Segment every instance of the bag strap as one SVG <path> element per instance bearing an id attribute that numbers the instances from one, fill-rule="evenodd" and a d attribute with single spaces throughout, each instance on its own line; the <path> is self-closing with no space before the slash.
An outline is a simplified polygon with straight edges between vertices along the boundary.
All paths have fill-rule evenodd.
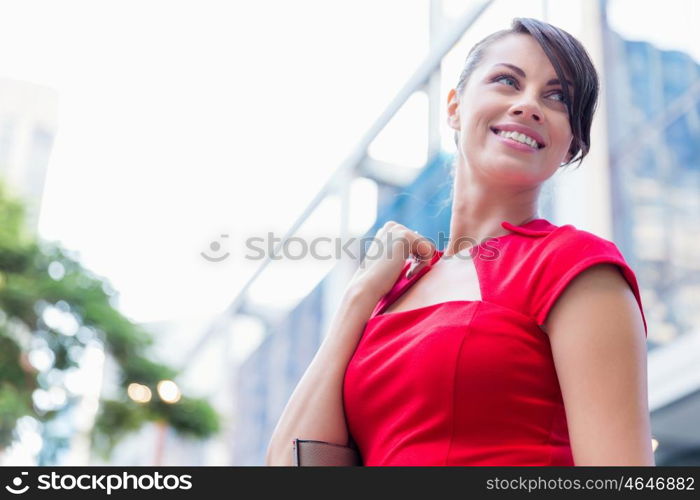
<path id="1" fill-rule="evenodd" d="M 351 446 L 344 446 L 316 440 L 303 440 L 296 438 L 293 442 L 294 466 L 361 466 L 361 460 L 354 441 L 350 440 Z"/>

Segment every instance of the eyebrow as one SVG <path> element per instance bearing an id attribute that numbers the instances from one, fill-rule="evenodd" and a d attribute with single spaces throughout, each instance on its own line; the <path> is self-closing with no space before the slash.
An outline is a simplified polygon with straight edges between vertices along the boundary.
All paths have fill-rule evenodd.
<path id="1" fill-rule="evenodd" d="M 525 72 L 520 68 L 512 64 L 506 63 L 498 63 L 493 66 L 504 66 L 508 67 L 520 75 L 521 77 L 526 78 Z M 559 79 L 555 78 L 548 81 L 545 85 L 556 85 L 561 84 Z M 572 82 L 567 79 L 566 80 L 567 85 L 573 87 Z"/>

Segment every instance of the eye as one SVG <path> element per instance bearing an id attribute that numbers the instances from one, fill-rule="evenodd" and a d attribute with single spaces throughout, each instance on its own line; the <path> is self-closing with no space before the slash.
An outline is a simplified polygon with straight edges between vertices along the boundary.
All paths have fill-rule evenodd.
<path id="1" fill-rule="evenodd" d="M 556 91 L 549 95 L 552 96 L 556 96 L 560 97 L 557 99 L 553 99 L 555 100 L 563 103 L 564 101 L 564 95 L 562 91 Z"/>
<path id="2" fill-rule="evenodd" d="M 518 83 L 517 79 L 511 75 L 507 74 L 500 74 L 498 75 L 492 79 L 492 82 L 502 81 L 503 80 L 507 81 L 509 80 L 515 83 L 514 87 L 517 87 Z"/>

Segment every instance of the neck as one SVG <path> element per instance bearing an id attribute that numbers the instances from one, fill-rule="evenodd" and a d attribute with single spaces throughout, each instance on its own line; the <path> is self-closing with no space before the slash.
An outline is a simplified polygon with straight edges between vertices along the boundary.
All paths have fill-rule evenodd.
<path id="1" fill-rule="evenodd" d="M 456 173 L 450 227 L 450 237 L 444 255 L 449 256 L 481 243 L 486 239 L 505 235 L 509 232 L 500 225 L 504 221 L 518 226 L 540 217 L 537 211 L 538 198 L 540 186 L 508 186 L 501 184 L 487 183 L 469 174 L 468 168 L 458 168 Z"/>

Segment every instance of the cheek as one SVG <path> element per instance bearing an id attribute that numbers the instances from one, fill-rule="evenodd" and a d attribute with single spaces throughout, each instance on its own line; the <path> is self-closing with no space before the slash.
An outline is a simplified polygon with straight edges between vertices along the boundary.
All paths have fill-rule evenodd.
<path id="1" fill-rule="evenodd" d="M 464 132 L 463 141 L 463 152 L 468 160 L 478 162 L 482 162 L 486 159 L 482 156 L 485 154 L 488 155 L 489 151 L 489 138 L 484 131 L 479 129 L 479 125 L 477 123 L 469 125 L 471 126 Z"/>
<path id="2" fill-rule="evenodd" d="M 569 151 L 573 143 L 574 139 L 573 135 L 569 134 L 563 138 L 562 143 L 561 150 L 561 154 L 565 156 Z"/>
<path id="3" fill-rule="evenodd" d="M 462 108 L 461 123 L 466 125 L 466 130 L 462 131 L 469 136 L 475 135 L 484 137 L 484 130 L 488 130 L 488 124 L 491 123 L 504 113 L 503 104 L 489 94 L 485 93 L 478 96 L 465 96 L 465 100 Z"/>
<path id="4" fill-rule="evenodd" d="M 488 137 L 486 132 L 491 133 L 488 127 L 488 123 L 482 114 L 474 113 L 470 113 L 469 115 L 464 117 L 466 125 L 462 131 L 463 137 L 465 144 L 471 146 L 472 148 L 484 143 L 485 139 Z"/>
<path id="5" fill-rule="evenodd" d="M 554 132 L 551 137 L 553 149 L 551 148 L 553 154 L 561 154 L 565 155 L 569 150 L 573 140 L 574 139 L 568 120 L 560 120 L 560 123 L 555 123 L 552 129 Z"/>

